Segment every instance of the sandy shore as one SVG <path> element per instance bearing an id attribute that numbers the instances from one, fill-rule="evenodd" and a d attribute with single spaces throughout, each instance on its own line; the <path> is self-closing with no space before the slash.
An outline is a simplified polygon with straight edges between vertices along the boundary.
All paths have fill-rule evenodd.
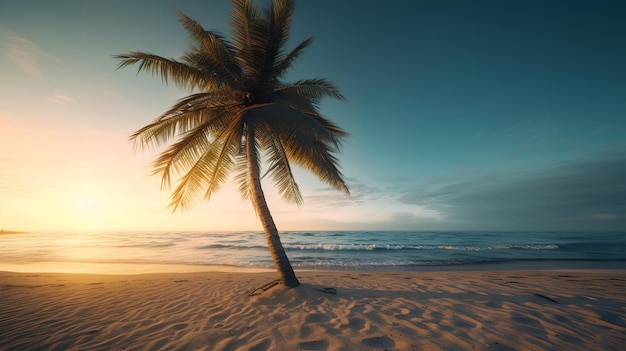
<path id="1" fill-rule="evenodd" d="M 278 285 L 251 297 L 249 291 L 275 280 L 275 273 L 212 272 L 124 275 L 105 275 L 46 273 L 41 274 L 0 272 L 0 350 L 443 350 L 626 350 L 626 270 L 553 270 L 548 271 L 503 271 L 400 273 L 356 272 L 298 272 L 303 286 L 296 289 L 286 289 Z"/>

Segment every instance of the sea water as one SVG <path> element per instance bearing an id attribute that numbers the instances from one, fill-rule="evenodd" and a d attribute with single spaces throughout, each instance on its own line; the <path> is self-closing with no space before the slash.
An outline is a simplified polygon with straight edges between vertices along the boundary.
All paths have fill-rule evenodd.
<path id="1" fill-rule="evenodd" d="M 504 265 L 508 264 L 520 268 L 562 267 L 567 268 L 613 268 L 626 269 L 626 233 L 620 232 L 487 232 L 465 231 L 446 232 L 442 231 L 288 231 L 280 233 L 283 244 L 294 268 L 299 269 L 362 270 L 392 270 L 465 269 L 478 268 L 487 264 Z M 26 264 L 39 262 L 173 264 L 196 265 L 227 265 L 240 267 L 273 268 L 263 232 L 160 232 L 156 231 L 136 232 L 43 232 L 0 235 L 0 264 Z"/>

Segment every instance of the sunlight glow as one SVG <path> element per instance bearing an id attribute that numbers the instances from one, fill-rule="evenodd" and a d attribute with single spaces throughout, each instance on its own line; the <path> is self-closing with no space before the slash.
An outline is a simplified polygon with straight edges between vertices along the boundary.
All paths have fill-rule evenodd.
<path id="1" fill-rule="evenodd" d="M 95 200 L 90 198 L 85 201 L 85 206 L 87 210 L 92 211 L 96 209 L 96 206 L 97 204 Z"/>

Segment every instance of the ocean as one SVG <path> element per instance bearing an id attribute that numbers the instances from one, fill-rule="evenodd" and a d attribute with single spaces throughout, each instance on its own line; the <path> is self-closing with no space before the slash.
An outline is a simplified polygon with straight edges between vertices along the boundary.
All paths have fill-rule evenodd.
<path id="1" fill-rule="evenodd" d="M 398 231 L 284 231 L 280 235 L 294 269 L 356 270 L 377 271 L 412 271 L 446 269 L 478 269 L 482 267 L 553 268 L 611 268 L 626 269 L 626 233 L 614 232 L 465 232 Z M 273 268 L 263 232 L 127 232 L 49 232 L 0 235 L 0 264 L 59 263 L 138 264 L 224 265 L 247 268 Z"/>

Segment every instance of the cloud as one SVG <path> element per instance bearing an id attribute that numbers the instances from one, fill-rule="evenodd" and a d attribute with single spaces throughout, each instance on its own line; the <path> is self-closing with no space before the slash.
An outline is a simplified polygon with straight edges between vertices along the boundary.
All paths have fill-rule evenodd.
<path id="1" fill-rule="evenodd" d="M 362 204 L 373 201 L 377 201 L 386 196 L 385 191 L 379 188 L 367 185 L 354 178 L 348 178 L 346 181 L 350 190 L 350 196 L 327 187 L 314 189 L 310 194 L 305 195 L 305 203 L 313 205 L 328 207 L 350 206 Z"/>
<path id="2" fill-rule="evenodd" d="M 18 36 L 5 28 L 0 26 L 0 34 L 6 43 L 6 55 L 10 61 L 23 71 L 31 75 L 37 76 L 41 76 L 40 67 L 40 58 L 43 54 L 43 51 L 33 42 L 25 38 Z"/>
<path id="3" fill-rule="evenodd" d="M 77 104 L 76 100 L 66 95 L 56 93 L 47 97 L 47 100 L 51 101 L 58 104 Z"/>
<path id="4" fill-rule="evenodd" d="M 611 213 L 599 213 L 601 214 L 597 214 L 591 215 L 586 217 L 586 219 L 592 220 L 603 221 L 612 221 L 626 219 L 626 216 L 624 215 L 615 214 Z"/>
<path id="5" fill-rule="evenodd" d="M 505 230 L 626 230 L 626 157 L 622 154 L 604 158 L 584 160 L 556 165 L 542 170 L 515 175 L 486 177 L 448 184 L 435 189 L 413 189 L 405 193 L 400 199 L 402 203 L 427 205 L 444 212 L 452 229 Z"/>
<path id="6" fill-rule="evenodd" d="M 303 218 L 300 225 L 321 230 L 329 229 L 364 230 L 371 229 L 384 230 L 408 230 L 418 228 L 431 228 L 444 219 L 443 214 L 437 209 L 420 204 L 401 203 L 398 199 L 397 192 L 386 186 L 381 187 L 368 185 L 355 178 L 348 178 L 347 182 L 352 194 L 349 196 L 328 188 L 319 188 L 312 191 L 312 195 L 305 194 L 305 206 L 307 217 L 314 216 L 314 221 Z"/>

